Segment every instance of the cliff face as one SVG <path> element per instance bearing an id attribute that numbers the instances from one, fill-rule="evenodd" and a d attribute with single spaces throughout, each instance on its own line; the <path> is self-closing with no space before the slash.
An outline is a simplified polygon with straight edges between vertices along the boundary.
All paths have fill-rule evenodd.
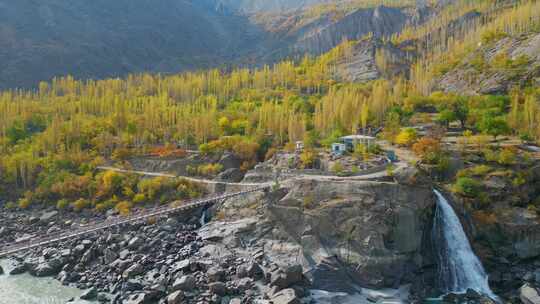
<path id="1" fill-rule="evenodd" d="M 381 7 L 366 9 L 359 9 L 347 15 L 343 18 L 335 22 L 330 18 L 320 20 L 301 29 L 297 33 L 292 48 L 297 52 L 306 52 L 318 54 L 328 51 L 340 43 L 345 39 L 352 40 L 357 40 L 370 33 L 377 37 L 390 35 L 401 30 L 411 18 L 401 9 L 379 6 Z"/>
<path id="2" fill-rule="evenodd" d="M 334 182 L 302 181 L 294 186 L 282 199 L 268 207 L 268 217 L 277 223 L 282 229 L 282 233 L 301 248 L 305 265 L 311 268 L 315 286 L 326 287 L 328 283 L 326 265 L 338 262 L 343 265 L 351 283 L 357 283 L 363 286 L 382 287 L 395 287 L 412 280 L 411 272 L 422 268 L 424 261 L 422 251 L 431 228 L 431 212 L 435 203 L 430 189 L 375 182 Z"/>
<path id="3" fill-rule="evenodd" d="M 290 183 L 264 197 L 260 196 L 226 202 L 219 212 L 218 217 L 232 222 L 212 222 L 210 230 L 215 232 L 226 229 L 231 243 L 237 243 L 232 239 L 239 239 L 252 246 L 264 246 L 264 253 L 278 264 L 292 264 L 301 262 L 313 283 L 313 288 L 334 291 L 354 291 L 357 286 L 372 287 L 394 287 L 421 280 L 416 280 L 422 272 L 434 269 L 431 254 L 430 237 L 435 198 L 428 183 L 360 181 L 337 181 L 310 179 L 300 179 Z M 230 231 L 236 224 L 242 224 L 241 231 Z M 243 223 L 249 220 L 257 224 L 246 228 Z M 236 218 L 243 219 L 236 222 Z"/>

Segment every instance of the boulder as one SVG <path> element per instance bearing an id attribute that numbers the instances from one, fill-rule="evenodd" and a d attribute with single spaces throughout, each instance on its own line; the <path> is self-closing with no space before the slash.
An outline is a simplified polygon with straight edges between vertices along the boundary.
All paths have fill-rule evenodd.
<path id="1" fill-rule="evenodd" d="M 141 274 L 144 272 L 144 269 L 142 265 L 138 263 L 136 263 L 134 264 L 123 272 L 123 277 L 126 278 L 131 278 Z"/>
<path id="2" fill-rule="evenodd" d="M 209 284 L 209 289 L 211 293 L 221 296 L 225 296 L 227 293 L 227 288 L 224 282 L 214 282 Z"/>
<path id="3" fill-rule="evenodd" d="M 133 237 L 133 238 L 129 240 L 128 244 L 128 248 L 132 250 L 138 249 L 140 247 L 144 244 L 144 240 L 142 238 L 138 237 Z"/>
<path id="4" fill-rule="evenodd" d="M 302 266 L 298 265 L 291 266 L 284 269 L 280 269 L 275 271 L 271 273 L 271 285 L 282 289 L 290 287 L 293 285 L 301 282 L 303 278 Z"/>
<path id="5" fill-rule="evenodd" d="M 191 263 L 189 259 L 185 259 L 177 262 L 172 266 L 172 272 L 185 271 L 189 270 L 190 268 Z"/>
<path id="6" fill-rule="evenodd" d="M 0 265 L 0 275 L 3 275 L 4 273 L 4 271 L 2 267 Z"/>
<path id="7" fill-rule="evenodd" d="M 16 265 L 9 271 L 10 276 L 11 275 L 16 275 L 25 273 L 27 270 L 27 268 L 25 264 L 20 263 Z"/>
<path id="8" fill-rule="evenodd" d="M 184 275 L 178 279 L 173 283 L 172 290 L 177 291 L 177 290 L 188 291 L 192 291 L 196 286 L 196 280 L 193 276 L 189 275 Z"/>
<path id="9" fill-rule="evenodd" d="M 39 219 L 40 222 L 43 223 L 48 223 L 52 220 L 57 217 L 58 213 L 58 211 L 54 210 L 55 211 L 46 212 L 41 215 Z"/>
<path id="10" fill-rule="evenodd" d="M 241 164 L 241 160 L 238 157 L 231 153 L 225 153 L 221 158 L 218 163 L 222 166 L 223 170 L 226 171 L 232 168 L 240 168 Z"/>
<path id="11" fill-rule="evenodd" d="M 240 182 L 244 178 L 244 174 L 240 169 L 236 168 L 231 168 L 224 171 L 219 174 L 218 175 L 215 180 L 217 181 L 228 182 Z"/>
<path id="12" fill-rule="evenodd" d="M 253 279 L 249 278 L 243 278 L 236 281 L 235 282 L 235 286 L 241 291 L 246 291 L 252 288 L 253 284 Z"/>
<path id="13" fill-rule="evenodd" d="M 167 296 L 167 304 L 181 304 L 183 301 L 185 297 L 184 293 L 181 291 L 179 290 L 172 293 Z"/>
<path id="14" fill-rule="evenodd" d="M 53 263 L 47 262 L 43 262 L 36 265 L 32 268 L 30 269 L 30 273 L 36 276 L 37 277 L 43 277 L 52 276 L 58 274 L 61 268 L 61 264 L 59 267 Z"/>
<path id="15" fill-rule="evenodd" d="M 104 251 L 103 257 L 105 265 L 106 264 L 110 264 L 116 260 L 119 256 L 117 253 L 108 248 L 107 247 Z"/>
<path id="16" fill-rule="evenodd" d="M 211 267 L 207 272 L 208 279 L 212 282 L 221 281 L 225 274 L 225 272 L 223 269 L 215 267 Z"/>
<path id="17" fill-rule="evenodd" d="M 153 303 L 153 299 L 146 293 L 137 293 L 139 294 L 134 294 L 130 296 L 121 303 L 123 304 L 148 304 Z"/>
<path id="18" fill-rule="evenodd" d="M 122 290 L 125 291 L 135 291 L 142 290 L 144 286 L 143 285 L 140 281 L 132 279 L 128 280 L 123 284 Z"/>
<path id="19" fill-rule="evenodd" d="M 274 304 L 300 304 L 301 302 L 294 289 L 285 289 L 280 291 L 272 296 L 271 301 Z"/>
<path id="20" fill-rule="evenodd" d="M 242 304 L 242 300 L 238 298 L 234 298 L 230 300 L 229 304 Z"/>
<path id="21" fill-rule="evenodd" d="M 520 293 L 520 297 L 521 301 L 525 304 L 540 304 L 540 291 L 529 284 L 526 284 L 521 287 L 519 291 Z"/>
<path id="22" fill-rule="evenodd" d="M 246 272 L 247 276 L 256 280 L 262 277 L 263 275 L 263 271 L 259 265 L 255 262 L 253 261 L 249 263 L 246 268 Z"/>
<path id="23" fill-rule="evenodd" d="M 9 232 L 8 228 L 6 227 L 0 227 L 0 237 L 2 237 L 6 236 Z"/>
<path id="24" fill-rule="evenodd" d="M 96 288 L 95 287 L 91 287 L 91 288 L 85 291 L 80 297 L 81 299 L 86 300 L 93 300 L 97 298 L 98 292 Z"/>

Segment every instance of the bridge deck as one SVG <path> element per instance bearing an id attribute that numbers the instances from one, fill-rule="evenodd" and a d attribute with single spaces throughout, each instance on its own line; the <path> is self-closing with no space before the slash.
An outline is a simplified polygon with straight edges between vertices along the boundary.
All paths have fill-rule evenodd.
<path id="1" fill-rule="evenodd" d="M 265 185 L 251 189 L 202 199 L 197 199 L 186 202 L 178 201 L 171 203 L 183 203 L 180 207 L 168 206 L 158 207 L 146 210 L 138 214 L 135 214 L 125 217 L 116 218 L 94 223 L 88 224 L 67 232 L 63 232 L 13 243 L 9 244 L 5 244 L 0 247 L 0 258 L 12 255 L 16 253 L 25 251 L 39 247 L 48 245 L 79 237 L 102 230 L 126 224 L 146 220 L 155 217 L 178 212 L 190 210 L 211 205 L 219 201 L 250 193 L 261 191 L 268 189 L 271 186 Z"/>

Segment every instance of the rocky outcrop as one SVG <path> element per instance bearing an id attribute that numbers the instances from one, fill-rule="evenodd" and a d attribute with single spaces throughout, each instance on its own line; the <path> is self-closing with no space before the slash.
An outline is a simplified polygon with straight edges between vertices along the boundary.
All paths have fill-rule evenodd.
<path id="1" fill-rule="evenodd" d="M 521 301 L 525 304 L 540 304 L 540 290 L 528 284 L 526 284 L 520 288 L 520 297 Z"/>
<path id="2" fill-rule="evenodd" d="M 245 218 L 225 225 L 216 222 L 208 224 L 201 233 L 204 239 L 217 240 L 232 247 L 245 243 L 263 247 L 264 255 L 277 264 L 286 265 L 300 261 L 314 288 L 327 290 L 353 292 L 357 285 L 376 287 L 395 287 L 415 280 L 414 271 L 422 272 L 425 267 L 432 264 L 429 254 L 431 222 L 435 201 L 430 185 L 409 172 L 407 176 L 399 177 L 403 184 L 382 182 L 317 180 L 313 179 L 296 180 L 262 199 L 265 203 L 254 208 L 253 203 L 226 202 L 220 212 L 230 221 L 240 214 Z"/>
<path id="3" fill-rule="evenodd" d="M 317 21 L 300 29 L 296 35 L 295 41 L 292 47 L 296 52 L 306 52 L 318 54 L 328 51 L 339 44 L 345 39 L 352 40 L 357 40 L 370 33 L 377 37 L 388 36 L 401 30 L 409 21 L 409 16 L 401 9 L 380 6 L 375 8 L 359 9 L 350 13 L 336 22 L 330 18 Z"/>

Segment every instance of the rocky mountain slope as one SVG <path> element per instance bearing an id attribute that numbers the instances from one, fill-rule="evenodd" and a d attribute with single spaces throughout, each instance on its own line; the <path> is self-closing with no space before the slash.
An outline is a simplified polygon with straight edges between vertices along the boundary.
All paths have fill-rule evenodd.
<path id="1" fill-rule="evenodd" d="M 233 55 L 238 56 L 261 38 L 261 34 L 248 22 L 247 18 L 235 15 L 226 15 L 187 1 L 167 0 L 157 2 L 144 0 L 96 1 L 67 1 L 57 0 L 42 2 L 27 0 L 13 2 L 0 0 L 0 88 L 34 86 L 41 80 L 47 81 L 53 77 L 70 74 L 78 78 L 99 78 L 143 71 L 170 72 L 221 64 Z"/>
<path id="2" fill-rule="evenodd" d="M 457 66 L 440 77 L 437 83 L 439 89 L 447 92 L 462 93 L 471 95 L 482 94 L 498 94 L 508 92 L 513 86 L 522 85 L 540 85 L 540 33 L 530 33 L 516 37 L 507 37 L 480 45 L 476 51 L 472 52 Z"/>
<path id="3" fill-rule="evenodd" d="M 143 71 L 169 73 L 185 70 L 238 64 L 255 65 L 273 62 L 295 54 L 302 55 L 306 53 L 318 54 L 328 51 L 346 39 L 353 40 L 372 33 L 377 37 L 390 35 L 401 30 L 405 24 L 420 22 L 428 17 L 427 9 L 377 7 L 353 9 L 342 15 L 330 13 L 306 17 L 306 9 L 315 4 L 326 2 L 322 0 L 273 1 L 223 0 L 192 1 L 188 0 L 166 0 L 156 3 L 145 0 L 95 1 L 70 1 L 56 0 L 38 3 L 30 0 L 12 1 L 0 0 L 0 88 L 35 87 L 41 81 L 48 81 L 56 76 L 72 75 L 76 78 L 99 78 L 119 76 Z M 265 17 L 261 17 L 260 12 L 265 12 Z"/>

